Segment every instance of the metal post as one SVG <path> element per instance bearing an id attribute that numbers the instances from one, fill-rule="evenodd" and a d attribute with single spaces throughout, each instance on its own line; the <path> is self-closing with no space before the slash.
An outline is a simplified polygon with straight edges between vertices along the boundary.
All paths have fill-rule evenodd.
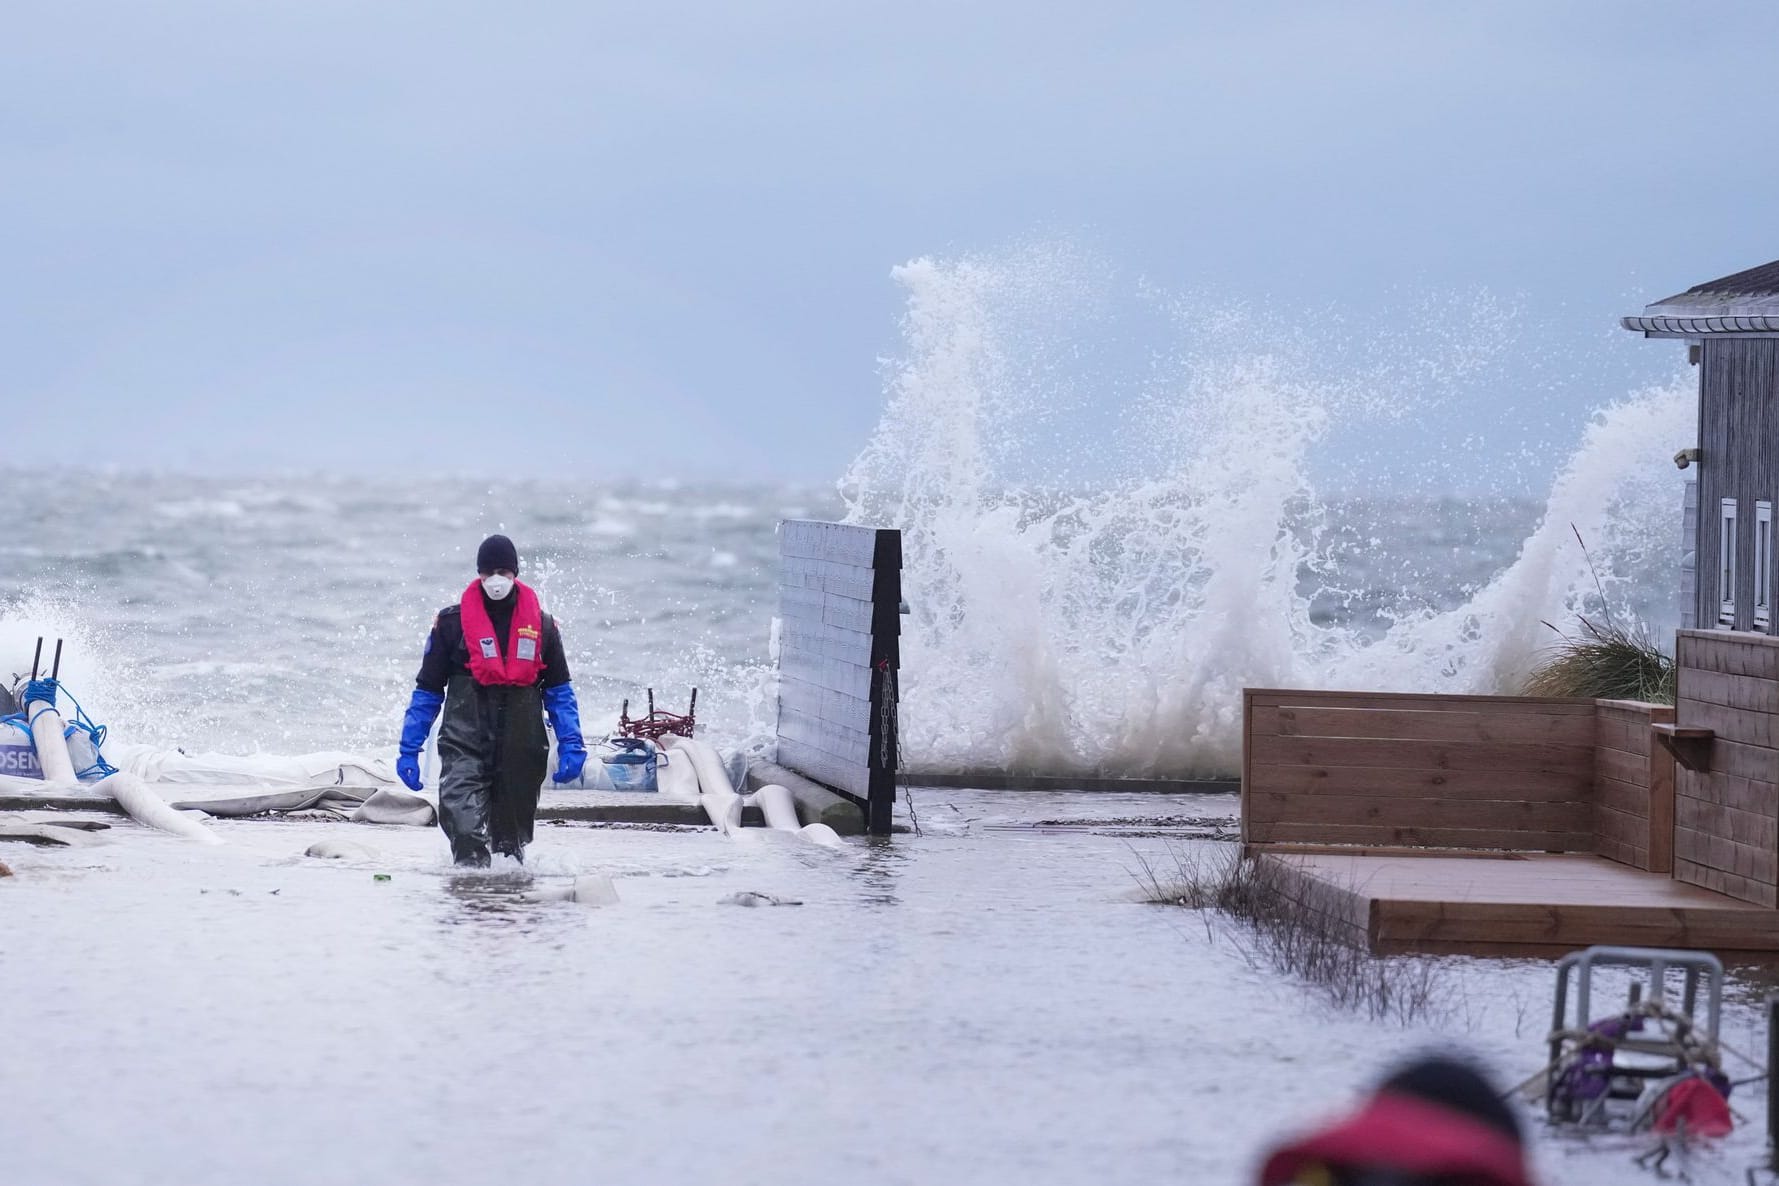
<path id="1" fill-rule="evenodd" d="M 1779 1173 L 1779 1147 L 1775 1147 L 1775 1141 L 1779 1136 L 1779 1094 L 1771 1077 L 1775 1066 L 1779 1066 L 1779 996 L 1768 997 L 1767 1118 L 1768 1162 L 1770 1169 Z"/>
<path id="2" fill-rule="evenodd" d="M 1567 1023 L 1567 1006 L 1570 972 L 1578 958 L 1578 953 L 1571 953 L 1559 959 L 1556 991 L 1554 996 L 1552 1020 L 1550 1031 L 1548 1059 L 1545 1077 L 1545 1100 L 1547 1112 L 1549 1112 L 1555 1089 L 1557 1072 L 1556 1067 L 1562 1051 L 1562 1040 L 1559 1035 Z"/>

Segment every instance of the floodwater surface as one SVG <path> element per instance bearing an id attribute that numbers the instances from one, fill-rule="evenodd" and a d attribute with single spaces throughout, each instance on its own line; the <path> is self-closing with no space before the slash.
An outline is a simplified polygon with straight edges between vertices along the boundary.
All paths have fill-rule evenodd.
<path id="1" fill-rule="evenodd" d="M 1246 954 L 1239 930 L 1189 911 L 1137 902 L 1145 866 L 1162 870 L 1235 806 L 1230 798 L 917 791 L 919 832 L 827 850 L 789 836 L 541 824 L 528 872 L 454 875 L 437 830 L 266 819 L 212 823 L 228 846 L 207 849 L 114 820 L 103 848 L 5 849 L 16 876 L 0 880 L 0 992 L 6 1020 L 0 1089 L 0 1142 L 10 1183 L 538 1183 L 1248 1183 L 1269 1141 L 1350 1102 L 1398 1057 L 1433 1045 L 1455 1045 L 1483 1059 L 1505 1086 L 1539 1067 L 1553 974 L 1542 961 L 1439 960 L 1440 1015 L 1407 1027 L 1333 1010 L 1300 984 Z M 1623 1182 L 1643 1144 L 1628 1139 L 1562 1140 L 1537 1136 L 1546 1182 Z M 1760 1087 L 1736 1093 L 1745 1129 L 1692 1167 L 1696 1181 L 1729 1180 L 1759 1156 Z M 602 908 L 527 898 L 591 870 L 614 874 L 620 903 Z M 1760 1048 L 1753 981 L 1733 993 L 1724 1035 L 1742 1050 Z M 349 839 L 376 849 L 375 860 L 324 861 L 300 855 L 319 838 Z M 745 909 L 722 900 L 742 890 L 802 903 Z M 1083 821 L 1189 820 L 1150 830 Z"/>

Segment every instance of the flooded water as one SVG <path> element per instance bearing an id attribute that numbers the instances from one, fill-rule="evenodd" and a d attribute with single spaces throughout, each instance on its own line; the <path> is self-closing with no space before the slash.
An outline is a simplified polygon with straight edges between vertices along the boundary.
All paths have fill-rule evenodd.
<path id="1" fill-rule="evenodd" d="M 111 845 L 79 850 L 5 848 L 16 877 L 0 880 L 0 992 L 6 1019 L 0 1090 L 0 1137 L 8 1182 L 51 1184 L 693 1182 L 800 1184 L 1250 1182 L 1268 1141 L 1350 1101 L 1400 1054 L 1452 1043 L 1485 1059 L 1505 1086 L 1538 1068 L 1553 976 L 1544 962 L 1441 960 L 1439 971 L 1454 988 L 1439 1017 L 1406 1029 L 1331 1010 L 1290 979 L 1245 957 L 1238 933 L 1187 911 L 1135 902 L 1141 871 L 1203 841 L 1091 821 L 1232 818 L 1232 798 L 920 791 L 915 796 L 921 832 L 830 851 L 784 836 L 541 825 L 529 875 L 454 876 L 437 830 L 294 821 L 215 821 L 228 846 L 206 850 L 112 819 Z M 1586 1145 L 1538 1137 L 1545 1182 L 1624 1182 L 1639 1144 L 1602 1139 Z M 1734 1096 L 1746 1127 L 1693 1172 L 1697 1181 L 1731 1180 L 1758 1157 L 1763 1102 L 1756 1086 Z M 615 874 L 620 904 L 600 909 L 523 895 L 594 870 Z M 1729 1006 L 1725 1038 L 1756 1051 L 1759 983 L 1745 978 Z M 375 861 L 319 861 L 299 855 L 323 836 L 373 846 Z M 751 889 L 802 903 L 747 910 L 721 900 Z"/>

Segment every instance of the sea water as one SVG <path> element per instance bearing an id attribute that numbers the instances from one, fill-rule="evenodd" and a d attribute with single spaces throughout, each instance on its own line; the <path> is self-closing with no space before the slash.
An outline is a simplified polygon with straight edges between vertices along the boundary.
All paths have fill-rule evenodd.
<path id="1" fill-rule="evenodd" d="M 0 1075 L 0 1138 L 11 1178 L 32 1183 L 607 1180 L 613 1182 L 1245 1182 L 1269 1141 L 1345 1103 L 1405 1052 L 1448 1044 L 1480 1056 L 1504 1084 L 1532 1072 L 1542 1056 L 1551 968 L 1537 961 L 1440 960 L 1451 989 L 1440 1012 L 1404 1027 L 1333 1011 L 1289 975 L 1257 961 L 1229 924 L 1134 902 L 1142 876 L 1206 841 L 1151 834 L 1131 819 L 1233 819 L 1231 799 L 915 791 L 901 818 L 920 830 L 831 852 L 781 836 L 541 826 L 527 873 L 456 876 L 436 829 L 353 828 L 375 858 L 325 863 L 300 854 L 347 824 L 217 820 L 226 847 L 200 850 L 118 821 L 105 848 L 5 851 L 18 876 L 0 880 L 0 993 L 9 1037 Z M 1677 619 L 1679 477 L 1666 459 L 1691 433 L 1685 383 L 1611 394 L 1571 439 L 1547 443 L 1555 476 L 1538 495 L 1320 483 L 1317 449 L 1373 403 L 1266 350 L 1230 350 L 1182 363 L 1114 417 L 1071 414 L 1030 364 L 1031 294 L 1055 289 L 1045 265 L 969 260 L 909 264 L 907 348 L 889 366 L 884 420 L 834 487 L 347 475 L 252 476 L 0 470 L 0 675 L 25 670 L 37 635 L 67 639 L 64 682 L 121 739 L 236 754 L 391 749 L 431 617 L 467 585 L 481 536 L 506 531 L 562 629 L 589 730 L 608 728 L 651 687 L 675 711 L 698 686 L 700 721 L 725 748 L 770 748 L 773 697 L 768 653 L 780 518 L 849 518 L 904 530 L 903 760 L 912 768 L 1227 774 L 1239 747 L 1239 688 L 1253 684 L 1509 692 L 1577 614 L 1609 614 L 1661 636 Z M 1637 1143 L 1537 1136 L 1537 1157 L 1551 1182 L 1621 1182 Z M 1765 972 L 1736 974 L 1726 1032 L 1740 1049 L 1756 1048 Z M 614 875 L 620 903 L 596 909 L 525 896 L 591 872 Z M 1697 1168 L 1696 1180 L 1727 1179 L 1760 1153 L 1754 1122 Z M 721 904 L 743 890 L 803 903 L 752 910 Z M 1763 1103 L 1757 1086 L 1736 1096 L 1751 1121 Z"/>
<path id="2" fill-rule="evenodd" d="M 1502 329 L 1464 324 L 1415 344 L 1433 356 L 1381 372 L 1355 363 L 1350 346 L 1198 310 L 1177 331 L 1195 346 L 1178 355 L 1124 342 L 1103 321 L 1103 278 L 1066 253 L 1026 250 L 988 259 L 916 260 L 896 272 L 907 293 L 904 349 L 887 364 L 883 418 L 851 462 L 835 458 L 835 482 L 810 486 L 606 481 L 567 474 L 487 480 L 324 474 L 255 477 L 0 469 L 0 679 L 27 669 L 37 635 L 68 638 L 69 687 L 120 739 L 203 750 L 286 753 L 317 749 L 390 750 L 432 616 L 462 593 L 481 537 L 502 530 L 519 544 L 524 572 L 560 623 L 587 724 L 604 730 L 651 688 L 675 712 L 699 688 L 699 719 L 724 748 L 769 751 L 776 708 L 768 652 L 776 595 L 776 522 L 791 517 L 839 518 L 902 529 L 905 555 L 901 701 L 903 761 L 908 768 L 1175 776 L 1229 775 L 1237 766 L 1242 686 L 1509 693 L 1585 617 L 1669 639 L 1678 620 L 1682 480 L 1669 458 L 1693 436 L 1690 375 L 1644 390 L 1587 392 L 1596 410 L 1536 449 L 1545 467 L 1529 481 L 1468 462 L 1466 438 L 1433 444 L 1446 463 L 1418 483 L 1371 486 L 1363 469 L 1329 467 L 1330 441 L 1401 438 Z M 1138 383 L 1127 366 L 1080 371 L 1079 358 L 1115 350 L 1150 354 Z"/>
<path id="3" fill-rule="evenodd" d="M 500 529 L 521 542 L 525 572 L 558 620 L 588 729 L 614 729 L 623 703 L 639 716 L 651 687 L 661 707 L 682 712 L 697 687 L 699 719 L 725 749 L 769 750 L 776 707 L 768 649 L 777 595 L 777 521 L 798 516 L 899 524 L 906 554 L 901 705 L 904 765 L 917 770 L 996 769 L 1159 776 L 1226 775 L 1236 767 L 1242 686 L 1336 687 L 1412 691 L 1510 692 L 1581 615 L 1616 614 L 1661 636 L 1678 620 L 1678 494 L 1663 486 L 1648 503 L 1626 503 L 1626 452 L 1656 454 L 1675 438 L 1683 400 L 1662 390 L 1602 414 L 1547 501 L 1409 494 L 1309 502 L 1281 491 L 1205 490 L 1202 476 L 1085 493 L 911 485 L 840 495 L 799 487 L 427 481 L 330 476 L 232 478 L 155 474 L 56 474 L 53 499 L 31 505 L 44 474 L 0 469 L 0 498 L 16 510 L 0 545 L 0 680 L 28 672 L 36 637 L 65 639 L 64 685 L 117 738 L 198 753 L 391 752 L 433 616 L 470 582 L 479 538 Z M 885 463 L 870 454 L 852 473 Z"/>

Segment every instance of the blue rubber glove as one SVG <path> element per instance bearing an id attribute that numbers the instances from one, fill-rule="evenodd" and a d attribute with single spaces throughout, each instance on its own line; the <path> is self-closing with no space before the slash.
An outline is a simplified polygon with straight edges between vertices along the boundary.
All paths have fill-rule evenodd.
<path id="1" fill-rule="evenodd" d="M 558 784 L 579 781 L 587 759 L 586 749 L 578 747 L 571 750 L 558 748 L 558 769 L 552 778 Z"/>
<path id="2" fill-rule="evenodd" d="M 416 793 L 424 789 L 417 760 L 444 701 L 441 694 L 417 687 L 413 691 L 403 724 L 396 770 L 403 783 Z"/>
<path id="3" fill-rule="evenodd" d="M 543 689 L 544 706 L 557 739 L 558 757 L 558 768 L 553 777 L 556 783 L 574 782 L 580 778 L 587 756 L 579 722 L 578 705 L 571 683 L 567 682 Z"/>

